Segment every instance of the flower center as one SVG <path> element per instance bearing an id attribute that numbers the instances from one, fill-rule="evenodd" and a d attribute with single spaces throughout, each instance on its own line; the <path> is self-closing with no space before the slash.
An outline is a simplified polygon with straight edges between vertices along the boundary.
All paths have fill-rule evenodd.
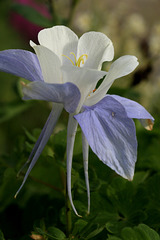
<path id="1" fill-rule="evenodd" d="M 69 53 L 72 54 L 74 56 L 75 62 L 75 63 L 71 60 L 72 59 L 65 55 L 61 55 L 63 56 L 70 60 L 73 65 L 79 67 L 80 67 L 81 64 L 84 64 L 85 60 L 86 57 L 86 61 L 88 59 L 88 55 L 86 54 L 82 54 L 78 59 L 78 61 L 74 53 L 73 52 Z"/>

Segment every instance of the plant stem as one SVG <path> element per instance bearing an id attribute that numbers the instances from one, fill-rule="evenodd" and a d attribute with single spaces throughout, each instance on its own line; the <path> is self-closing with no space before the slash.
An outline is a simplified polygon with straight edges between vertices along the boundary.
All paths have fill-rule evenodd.
<path id="1" fill-rule="evenodd" d="M 36 182 L 46 186 L 50 188 L 55 190 L 56 191 L 63 193 L 63 189 L 58 188 L 55 186 L 45 182 L 34 177 L 30 175 L 29 178 Z M 19 175 L 24 177 L 26 175 L 22 173 L 19 173 L 21 174 Z"/>

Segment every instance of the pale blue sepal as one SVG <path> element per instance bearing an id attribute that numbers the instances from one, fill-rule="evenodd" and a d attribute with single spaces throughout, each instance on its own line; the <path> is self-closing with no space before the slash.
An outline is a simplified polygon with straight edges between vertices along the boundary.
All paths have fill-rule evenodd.
<path id="1" fill-rule="evenodd" d="M 130 118 L 143 119 L 152 119 L 150 120 L 154 121 L 154 119 L 151 115 L 143 106 L 136 102 L 132 100 L 116 95 L 108 95 L 112 97 L 122 104 L 125 109 L 126 112 L 128 117 Z"/>
<path id="2" fill-rule="evenodd" d="M 39 100 L 43 100 L 52 102 L 61 103 L 63 104 L 66 111 L 70 113 L 73 113 L 76 109 L 79 103 L 80 98 L 81 96 L 80 92 L 78 88 L 75 84 L 69 82 L 62 84 L 54 84 L 43 82 L 32 82 L 32 83 L 25 85 L 21 86 L 24 88 L 22 88 L 24 96 L 23 99 L 26 100 L 32 99 Z"/>
<path id="3" fill-rule="evenodd" d="M 106 97 L 96 104 L 90 107 L 84 106 L 85 111 L 79 114 L 74 116 L 80 125 L 83 132 L 86 137 L 89 144 L 94 153 L 107 165 L 116 172 L 123 177 L 129 180 L 133 179 L 135 164 L 137 157 L 137 144 L 135 127 L 134 123 L 132 119 L 128 118 L 127 114 L 123 106 L 116 100 L 110 96 L 106 96 Z"/>
<path id="4" fill-rule="evenodd" d="M 73 118 L 73 114 L 70 114 L 69 117 L 67 132 L 67 186 L 68 196 L 73 210 L 77 216 L 81 217 L 78 213 L 73 203 L 71 189 L 71 175 L 72 165 L 73 153 L 75 138 L 76 133 L 77 129 L 78 122 Z"/>
<path id="5" fill-rule="evenodd" d="M 24 185 L 32 169 L 36 163 L 45 146 L 49 139 L 58 120 L 61 113 L 63 109 L 63 105 L 61 104 L 53 104 L 53 107 L 51 112 L 43 129 L 28 159 L 25 165 L 31 162 L 28 169 L 26 173 L 23 181 L 20 187 L 15 195 L 15 197 L 16 197 Z M 20 172 L 22 170 L 21 168 Z"/>
<path id="6" fill-rule="evenodd" d="M 26 79 L 32 81 L 44 81 L 43 78 L 42 73 L 39 62 L 37 57 L 34 53 L 24 50 L 15 49 L 11 49 L 9 50 L 5 50 L 0 52 L 0 71 L 6 72 Z"/>
<path id="7" fill-rule="evenodd" d="M 89 145 L 85 136 L 83 133 L 82 131 L 82 142 L 83 158 L 84 171 L 86 186 L 87 190 L 88 204 L 88 215 L 90 212 L 90 192 L 89 179 L 88 170 L 88 166 L 89 150 Z"/>
<path id="8" fill-rule="evenodd" d="M 153 129 L 154 119 L 151 115 L 143 106 L 136 102 L 132 100 L 122 97 L 115 95 L 109 95 L 111 96 L 122 104 L 125 109 L 126 112 L 128 117 L 131 118 L 139 119 L 139 120 L 141 123 L 146 129 L 151 131 Z"/>

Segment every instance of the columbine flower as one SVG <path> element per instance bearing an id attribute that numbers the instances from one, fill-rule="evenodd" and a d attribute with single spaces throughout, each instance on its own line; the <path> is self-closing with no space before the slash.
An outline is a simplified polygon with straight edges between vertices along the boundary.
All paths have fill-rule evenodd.
<path id="1" fill-rule="evenodd" d="M 100 71 L 103 61 L 112 61 L 114 53 L 113 45 L 109 38 L 103 34 L 98 32 L 90 32 L 83 34 L 79 40 L 77 35 L 68 28 L 63 26 L 58 26 L 40 31 L 38 37 L 40 46 L 31 42 L 31 46 L 35 49 L 36 55 L 30 52 L 21 50 L 8 50 L 0 52 L 0 70 L 14 74 L 32 81 L 32 83 L 22 85 L 24 96 L 23 100 L 34 99 L 49 101 L 53 102 L 53 107 L 48 119 L 31 153 L 27 162 L 30 164 L 18 193 L 24 184 L 31 170 L 35 164 L 48 140 L 64 107 L 69 114 L 68 128 L 67 133 L 67 185 L 69 198 L 74 212 L 78 215 L 72 200 L 71 189 L 71 176 L 73 149 L 78 122 L 82 130 L 82 138 L 84 169 L 88 198 L 88 213 L 90 209 L 90 196 L 88 174 L 88 153 L 89 145 L 98 158 L 104 163 L 120 175 L 128 180 L 132 180 L 134 173 L 135 164 L 137 157 L 137 144 L 135 126 L 132 118 L 136 118 L 140 120 L 143 126 L 150 130 L 152 129 L 154 119 L 141 105 L 131 100 L 115 95 L 105 95 L 114 81 L 114 80 L 130 73 L 137 67 L 138 63 L 137 58 L 129 55 L 121 57 L 112 63 L 109 72 Z M 103 78 L 103 83 L 96 89 L 97 82 Z"/>

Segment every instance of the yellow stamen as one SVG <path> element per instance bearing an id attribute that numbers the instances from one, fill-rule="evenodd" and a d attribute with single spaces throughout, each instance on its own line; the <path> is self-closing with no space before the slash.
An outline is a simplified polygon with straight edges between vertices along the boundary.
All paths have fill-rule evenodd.
<path id="1" fill-rule="evenodd" d="M 77 66 L 77 60 L 75 54 L 76 53 L 70 52 L 70 55 L 71 53 L 74 57 L 75 61 L 75 65 Z"/>
<path id="2" fill-rule="evenodd" d="M 62 56 L 63 56 L 70 60 L 73 65 L 75 65 L 73 61 L 67 56 L 63 54 Z"/>
<path id="3" fill-rule="evenodd" d="M 86 61 L 88 59 L 88 55 L 86 54 L 84 54 L 80 56 L 76 64 L 76 66 L 80 67 L 81 61 L 82 63 L 83 65 L 84 63 L 84 57 L 86 57 Z"/>
<path id="4" fill-rule="evenodd" d="M 62 56 L 66 57 L 72 64 L 77 66 L 78 67 L 80 67 L 81 63 L 84 64 L 84 58 L 85 56 L 86 60 L 88 59 L 88 55 L 86 54 L 81 55 L 77 61 L 75 53 L 71 52 L 70 55 L 71 53 L 74 57 L 75 61 L 75 65 L 74 63 L 71 59 L 72 58 L 70 58 L 67 56 L 63 54 Z"/>

